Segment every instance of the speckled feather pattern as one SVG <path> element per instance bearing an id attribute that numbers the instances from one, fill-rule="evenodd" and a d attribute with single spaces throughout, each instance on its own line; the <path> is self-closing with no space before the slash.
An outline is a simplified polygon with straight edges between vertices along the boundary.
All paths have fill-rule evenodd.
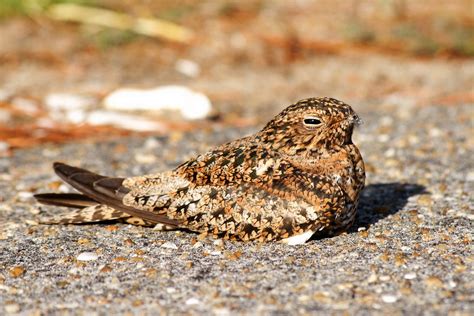
<path id="1" fill-rule="evenodd" d="M 102 186 L 103 178 L 93 177 L 93 184 L 81 184 L 80 178 L 72 174 L 72 185 L 101 205 L 108 204 L 108 208 L 96 206 L 102 215 L 87 215 L 96 218 L 101 216 L 105 219 L 121 218 L 138 225 L 147 225 L 161 222 L 165 219 L 173 226 L 228 239 L 270 241 L 283 239 L 303 234 L 318 232 L 333 234 L 348 228 L 354 221 L 360 191 L 364 188 L 365 177 L 364 164 L 358 149 L 351 140 L 353 130 L 359 119 L 351 107 L 343 102 L 330 98 L 308 98 L 289 106 L 272 120 L 258 133 L 223 145 L 182 164 L 172 171 L 124 179 Z M 74 212 L 86 211 L 91 212 L 93 206 Z M 66 224 L 71 216 L 66 215 L 62 222 Z M 111 205 L 106 202 L 113 198 Z M 61 167 L 57 172 L 61 175 Z"/>

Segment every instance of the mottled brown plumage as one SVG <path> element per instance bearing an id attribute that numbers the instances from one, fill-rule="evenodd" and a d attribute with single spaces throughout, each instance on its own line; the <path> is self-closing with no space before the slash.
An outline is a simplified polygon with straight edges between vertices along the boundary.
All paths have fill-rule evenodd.
<path id="1" fill-rule="evenodd" d="M 360 119 L 349 105 L 331 98 L 310 98 L 298 102 L 285 109 L 256 134 L 225 144 L 182 164 L 172 171 L 131 178 L 109 178 L 56 162 L 54 169 L 60 177 L 86 196 L 74 195 L 36 195 L 39 202 L 80 208 L 71 215 L 51 219 L 50 223 L 78 223 L 117 219 L 140 225 L 164 224 L 169 228 L 185 228 L 192 231 L 230 239 L 270 241 L 275 240 L 285 240 L 289 243 L 303 243 L 316 232 L 332 234 L 348 228 L 354 221 L 359 194 L 364 185 L 365 177 L 364 164 L 358 149 L 351 141 L 354 126 Z"/>

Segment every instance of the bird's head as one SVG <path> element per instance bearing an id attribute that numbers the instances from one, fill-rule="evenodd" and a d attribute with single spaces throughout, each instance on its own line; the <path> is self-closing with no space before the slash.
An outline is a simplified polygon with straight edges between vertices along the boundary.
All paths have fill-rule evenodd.
<path id="1" fill-rule="evenodd" d="M 338 100 L 330 98 L 310 98 L 299 101 L 288 107 L 279 114 L 262 129 L 257 135 L 257 139 L 273 149 L 288 155 L 297 155 L 325 150 L 329 150 L 352 143 L 351 139 L 354 126 L 360 123 L 360 119 L 351 107 L 347 104 Z"/>

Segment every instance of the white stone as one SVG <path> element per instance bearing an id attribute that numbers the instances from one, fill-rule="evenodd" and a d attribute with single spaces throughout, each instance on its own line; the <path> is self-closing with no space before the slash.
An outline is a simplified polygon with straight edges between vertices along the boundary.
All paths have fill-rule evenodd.
<path id="1" fill-rule="evenodd" d="M 3 101 L 4 102 L 8 100 L 12 95 L 13 94 L 12 91 L 9 91 L 2 88 L 1 90 L 0 88 L 0 101 Z"/>
<path id="2" fill-rule="evenodd" d="M 199 299 L 195 298 L 190 298 L 186 300 L 185 304 L 188 305 L 197 305 L 201 304 L 201 301 Z"/>
<path id="3" fill-rule="evenodd" d="M 32 115 L 36 114 L 39 110 L 36 102 L 30 99 L 18 97 L 12 100 L 12 103 L 15 108 L 25 113 Z"/>
<path id="4" fill-rule="evenodd" d="M 391 278 L 391 277 L 387 275 L 383 275 L 379 277 L 380 281 L 381 281 L 385 282 L 390 280 Z"/>
<path id="5" fill-rule="evenodd" d="M 20 305 L 15 303 L 10 303 L 12 304 L 6 304 L 4 307 L 6 313 L 11 314 L 15 314 L 19 312 L 20 310 Z"/>
<path id="6" fill-rule="evenodd" d="M 175 65 L 175 69 L 179 72 L 185 75 L 193 78 L 197 77 L 200 73 L 201 69 L 199 65 L 195 62 L 187 59 L 179 59 L 176 63 Z"/>
<path id="7" fill-rule="evenodd" d="M 139 116 L 113 112 L 109 111 L 93 111 L 87 115 L 86 122 L 92 125 L 111 125 L 119 127 L 130 130 L 141 131 L 165 131 L 164 127 L 161 123 L 149 120 Z"/>
<path id="8" fill-rule="evenodd" d="M 0 142 L 0 152 L 6 152 L 9 148 L 10 147 L 8 143 L 1 141 Z"/>
<path id="9" fill-rule="evenodd" d="M 156 156 L 152 154 L 136 153 L 134 157 L 135 161 L 136 161 L 141 164 L 147 164 L 152 163 L 156 161 Z"/>
<path id="10" fill-rule="evenodd" d="M 83 252 L 78 255 L 76 259 L 80 261 L 94 261 L 98 259 L 98 255 L 96 253 L 92 252 Z"/>
<path id="11" fill-rule="evenodd" d="M 373 283 L 377 281 L 378 279 L 377 275 L 373 273 L 373 274 L 370 275 L 367 280 L 368 283 Z"/>
<path id="12" fill-rule="evenodd" d="M 160 142 L 154 138 L 152 137 L 151 137 L 147 139 L 146 140 L 144 143 L 144 147 L 147 149 L 154 149 L 160 146 Z"/>
<path id="13" fill-rule="evenodd" d="M 77 109 L 84 109 L 94 104 L 95 100 L 90 97 L 80 95 L 67 93 L 53 93 L 46 96 L 45 101 L 45 105 L 51 110 L 62 110 L 69 111 Z"/>
<path id="14" fill-rule="evenodd" d="M 66 114 L 66 119 L 70 122 L 76 124 L 78 124 L 84 122 L 86 118 L 86 113 L 84 110 L 80 109 L 72 109 L 74 110 L 67 111 Z"/>
<path id="15" fill-rule="evenodd" d="M 390 139 L 389 135 L 385 134 L 382 134 L 378 136 L 377 139 L 380 142 L 388 142 Z"/>
<path id="16" fill-rule="evenodd" d="M 219 316 L 227 316 L 232 315 L 231 311 L 229 309 L 225 308 L 218 308 L 213 310 L 214 315 Z"/>
<path id="17" fill-rule="evenodd" d="M 175 293 L 176 293 L 176 289 L 172 287 L 168 287 L 167 289 L 166 287 L 166 292 L 170 294 Z"/>
<path id="18" fill-rule="evenodd" d="M 388 125 L 392 125 L 393 122 L 393 118 L 390 116 L 382 116 L 384 117 L 380 118 L 380 124 L 386 126 Z"/>
<path id="19" fill-rule="evenodd" d="M 404 276 L 405 279 L 410 280 L 415 279 L 417 277 L 416 273 L 412 272 L 408 273 L 407 272 Z"/>
<path id="20" fill-rule="evenodd" d="M 26 201 L 32 198 L 33 197 L 33 193 L 32 192 L 22 191 L 17 194 L 17 196 L 18 200 L 22 201 Z"/>
<path id="21" fill-rule="evenodd" d="M 441 129 L 435 128 L 431 128 L 429 131 L 430 138 L 431 137 L 439 137 L 443 135 L 443 131 Z"/>
<path id="22" fill-rule="evenodd" d="M 395 149 L 391 148 L 387 149 L 389 150 L 386 150 L 384 154 L 386 158 L 387 157 L 390 158 L 390 157 L 394 157 L 396 153 Z"/>
<path id="23" fill-rule="evenodd" d="M 398 299 L 395 295 L 385 294 L 386 295 L 382 295 L 382 298 L 381 296 L 383 302 L 388 303 L 395 303 Z"/>
<path id="24" fill-rule="evenodd" d="M 4 109 L 1 109 L 0 107 L 0 122 L 3 123 L 7 123 L 11 118 L 11 113 L 8 111 Z"/>
<path id="25" fill-rule="evenodd" d="M 125 111 L 152 111 L 175 110 L 180 112 L 185 119 L 201 119 L 206 117 L 211 111 L 212 105 L 209 99 L 206 95 L 194 91 L 186 87 L 170 85 L 147 90 L 141 89 L 122 88 L 115 91 L 108 95 L 103 101 L 104 105 L 107 109 Z"/>

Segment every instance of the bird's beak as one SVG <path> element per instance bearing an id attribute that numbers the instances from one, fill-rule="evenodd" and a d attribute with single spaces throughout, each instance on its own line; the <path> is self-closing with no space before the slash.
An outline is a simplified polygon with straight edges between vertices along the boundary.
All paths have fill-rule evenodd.
<path id="1" fill-rule="evenodd" d="M 356 114 L 352 115 L 350 119 L 351 123 L 352 123 L 357 126 L 362 125 L 360 124 L 364 124 L 363 123 L 362 119 L 357 115 Z"/>

